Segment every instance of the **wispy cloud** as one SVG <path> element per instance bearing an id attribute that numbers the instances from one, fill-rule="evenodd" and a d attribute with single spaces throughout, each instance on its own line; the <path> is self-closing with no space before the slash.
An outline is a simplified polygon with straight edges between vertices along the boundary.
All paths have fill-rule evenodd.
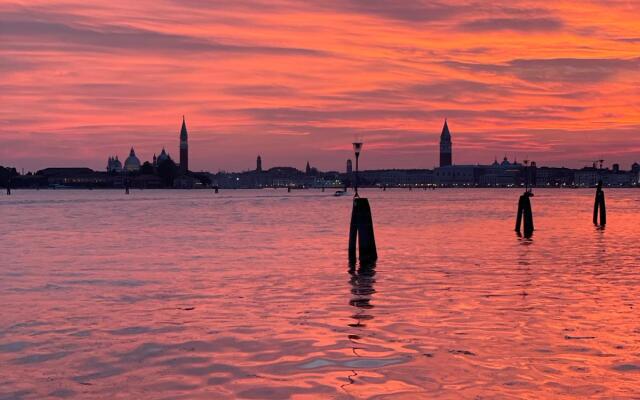
<path id="1" fill-rule="evenodd" d="M 464 30 L 480 32 L 497 31 L 507 30 L 512 31 L 532 32 L 535 31 L 555 31 L 560 29 L 564 26 L 562 20 L 555 18 L 484 18 L 468 21 L 460 24 L 460 28 Z"/>
<path id="2" fill-rule="evenodd" d="M 233 53 L 283 55 L 301 55 L 310 56 L 323 54 L 313 49 L 272 46 L 266 46 L 251 44 L 235 44 L 218 42 L 192 36 L 172 34 L 120 25 L 104 25 L 97 27 L 92 27 L 24 18 L 24 16 L 11 13 L 0 13 L 0 34 L 7 39 L 6 48 L 13 50 L 21 50 L 26 49 L 34 51 L 45 50 L 104 52 L 133 51 L 142 53 L 153 52 L 162 52 L 166 54 L 203 53 Z"/>
<path id="3" fill-rule="evenodd" d="M 475 72 L 490 73 L 498 75 L 507 74 L 512 74 L 523 80 L 535 82 L 556 82 L 593 83 L 615 77 L 618 72 L 633 71 L 640 69 L 640 58 L 621 59 L 617 58 L 551 58 L 549 59 L 517 59 L 499 64 L 472 63 L 453 61 L 446 61 L 442 63 L 453 68 Z"/>

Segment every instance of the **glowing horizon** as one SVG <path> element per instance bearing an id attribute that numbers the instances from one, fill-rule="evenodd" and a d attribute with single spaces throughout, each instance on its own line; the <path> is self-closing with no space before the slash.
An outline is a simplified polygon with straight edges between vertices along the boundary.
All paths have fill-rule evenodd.
<path id="1" fill-rule="evenodd" d="M 438 162 L 438 140 L 444 119 L 448 117 L 453 143 L 453 159 L 455 164 L 490 163 L 495 157 L 528 158 L 545 165 L 580 167 L 601 158 L 626 168 L 640 157 L 640 26 L 635 20 L 640 13 L 640 4 L 627 1 L 508 1 L 388 2 L 381 0 L 336 0 L 297 2 L 286 0 L 239 0 L 234 2 L 114 0 L 106 4 L 92 0 L 42 1 L 8 1 L 0 5 L 0 64 L 3 106 L 0 112 L 0 165 L 34 170 L 49 166 L 87 166 L 101 171 L 110 155 L 124 159 L 132 146 L 143 162 L 165 148 L 176 159 L 182 115 L 187 117 L 191 170 L 245 170 L 254 168 L 256 155 L 261 154 L 265 168 L 288 164 L 302 169 L 307 162 L 323 170 L 343 170 L 356 134 L 365 139 L 362 168 L 433 168 Z"/>

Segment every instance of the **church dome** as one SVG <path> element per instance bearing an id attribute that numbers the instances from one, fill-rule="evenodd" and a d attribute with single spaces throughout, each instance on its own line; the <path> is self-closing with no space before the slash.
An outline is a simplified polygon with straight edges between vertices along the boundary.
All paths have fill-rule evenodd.
<path id="1" fill-rule="evenodd" d="M 133 171 L 137 171 L 140 169 L 141 165 L 140 161 L 135 154 L 135 152 L 133 148 L 131 148 L 129 157 L 125 160 L 124 169 L 129 172 Z"/>
<path id="2" fill-rule="evenodd" d="M 163 148 L 161 152 L 157 158 L 157 164 L 159 165 L 170 158 L 170 157 L 167 153 L 164 148 Z"/>

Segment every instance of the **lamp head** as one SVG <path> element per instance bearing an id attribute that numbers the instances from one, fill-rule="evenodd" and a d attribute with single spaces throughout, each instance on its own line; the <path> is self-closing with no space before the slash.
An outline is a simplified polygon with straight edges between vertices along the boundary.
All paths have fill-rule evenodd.
<path id="1" fill-rule="evenodd" d="M 362 142 L 353 142 L 353 149 L 355 154 L 358 155 L 359 155 L 362 150 L 363 144 Z"/>

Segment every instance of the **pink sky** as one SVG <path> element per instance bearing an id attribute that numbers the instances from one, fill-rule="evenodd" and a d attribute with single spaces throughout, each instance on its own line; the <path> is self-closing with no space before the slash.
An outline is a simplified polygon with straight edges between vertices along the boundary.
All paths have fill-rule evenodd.
<path id="1" fill-rule="evenodd" d="M 266 168 L 283 164 L 303 168 L 307 160 L 320 169 L 343 169 L 355 135 L 365 140 L 362 168 L 431 168 L 437 163 L 438 139 L 444 118 L 448 118 L 454 145 L 454 163 L 487 163 L 503 156 L 534 159 L 540 164 L 580 167 L 595 159 L 621 163 L 624 169 L 640 157 L 640 1 L 573 1 L 511 0 L 507 1 L 267 0 L 206 1 L 202 0 L 83 0 L 51 1 L 32 0 L 0 2 L 0 164 L 33 170 L 48 166 L 86 166 L 103 170 L 110 154 L 125 158 L 131 145 L 144 161 L 164 147 L 177 159 L 181 118 L 184 113 L 189 130 L 191 170 L 240 170 L 253 168 L 260 153 Z"/>

